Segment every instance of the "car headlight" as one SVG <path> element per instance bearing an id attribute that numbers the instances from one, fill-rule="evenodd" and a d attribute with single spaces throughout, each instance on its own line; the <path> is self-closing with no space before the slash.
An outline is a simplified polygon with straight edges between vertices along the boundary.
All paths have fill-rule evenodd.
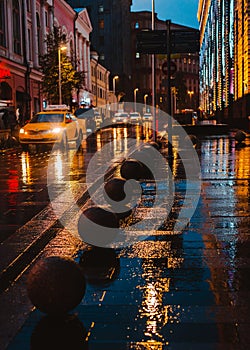
<path id="1" fill-rule="evenodd" d="M 53 131 L 51 132 L 55 133 L 59 133 L 63 130 L 61 128 L 57 127 L 51 130 Z"/>
<path id="2" fill-rule="evenodd" d="M 25 132 L 25 131 L 22 127 L 19 131 L 20 134 L 24 134 Z"/>
<path id="3" fill-rule="evenodd" d="M 116 122 L 116 119 L 112 119 L 112 122 Z"/>

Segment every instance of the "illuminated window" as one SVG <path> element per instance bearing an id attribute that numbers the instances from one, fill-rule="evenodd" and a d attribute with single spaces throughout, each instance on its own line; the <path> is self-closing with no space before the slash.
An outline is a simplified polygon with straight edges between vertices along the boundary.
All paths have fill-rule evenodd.
<path id="1" fill-rule="evenodd" d="M 104 29 L 104 19 L 99 19 L 98 23 L 99 29 Z"/>
<path id="2" fill-rule="evenodd" d="M 104 6 L 102 4 L 98 6 L 98 11 L 99 13 L 103 13 L 104 11 Z"/>
<path id="3" fill-rule="evenodd" d="M 135 29 L 139 29 L 140 25 L 139 27 L 139 22 L 136 22 L 135 25 Z"/>

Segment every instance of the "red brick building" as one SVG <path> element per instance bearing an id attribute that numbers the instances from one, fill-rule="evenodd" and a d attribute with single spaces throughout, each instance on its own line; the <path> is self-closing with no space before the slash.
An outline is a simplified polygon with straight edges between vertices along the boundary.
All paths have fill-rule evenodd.
<path id="1" fill-rule="evenodd" d="M 83 99 L 91 93 L 90 54 L 89 34 L 93 30 L 86 9 L 81 9 L 78 11 L 73 10 L 69 4 L 62 0 L 42 0 L 38 1 L 28 0 L 24 1 L 20 0 L 0 0 L 0 106 L 4 106 L 9 105 L 15 108 L 19 107 L 22 113 L 28 118 L 35 112 L 39 111 L 42 108 L 43 98 L 41 86 L 42 76 L 39 63 L 39 55 L 45 54 L 46 48 L 45 38 L 48 32 L 52 31 L 53 26 L 60 26 L 67 37 L 68 41 L 67 55 L 74 54 L 77 64 L 77 69 L 86 71 L 85 84 L 84 90 L 79 92 L 79 98 Z"/>

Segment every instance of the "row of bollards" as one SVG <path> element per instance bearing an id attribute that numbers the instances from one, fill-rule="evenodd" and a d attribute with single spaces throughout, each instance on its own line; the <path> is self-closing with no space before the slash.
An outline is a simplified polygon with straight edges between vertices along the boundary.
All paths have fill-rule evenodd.
<path id="1" fill-rule="evenodd" d="M 72 259 L 59 256 L 49 256 L 38 261 L 31 269 L 27 278 L 27 289 L 28 295 L 33 305 L 43 312 L 50 315 L 55 315 L 66 314 L 77 306 L 84 296 L 86 287 L 86 282 L 83 269 Z M 152 179 L 153 175 L 150 170 L 143 162 L 131 157 L 127 159 L 121 164 L 120 171 L 120 177 L 115 177 L 106 182 L 104 186 L 106 201 L 110 200 L 118 203 L 126 199 L 125 187 L 128 180 Z M 111 203 L 111 211 L 105 209 L 101 207 L 95 206 L 90 207 L 84 210 L 80 217 L 78 228 L 82 230 L 88 230 L 87 222 L 92 222 L 108 229 L 115 228 L 119 229 L 120 221 L 126 218 L 132 214 L 132 209 L 128 206 L 124 205 L 125 211 L 120 213 L 113 212 Z M 147 147 L 153 147 L 158 150 L 162 147 L 161 141 L 157 142 L 151 142 L 145 145 L 142 149 L 138 151 L 142 159 L 147 159 Z M 113 230 L 110 230 L 111 236 L 106 240 L 111 242 L 113 238 Z M 92 234 L 91 230 L 86 233 L 86 237 Z M 109 248 L 100 248 L 104 250 Z"/>

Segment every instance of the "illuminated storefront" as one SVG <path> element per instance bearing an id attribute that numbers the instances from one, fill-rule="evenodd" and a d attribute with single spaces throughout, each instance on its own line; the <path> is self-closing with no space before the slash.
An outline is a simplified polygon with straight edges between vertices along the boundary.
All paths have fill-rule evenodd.
<path id="1" fill-rule="evenodd" d="M 200 107 L 206 116 L 215 116 L 222 121 L 229 121 L 232 116 L 232 109 L 233 93 L 232 89 L 233 79 L 233 25 L 234 15 L 233 0 L 228 1 L 224 0 L 200 0 L 197 14 L 200 25 Z"/>
<path id="2" fill-rule="evenodd" d="M 250 89 L 249 82 L 250 70 L 249 49 L 250 45 L 249 28 L 249 18 L 250 0 L 208 0 L 210 1 L 200 0 L 197 14 L 200 25 L 201 40 L 200 45 L 200 107 L 207 116 L 215 115 L 220 120 L 226 122 L 235 127 L 249 128 L 250 118 Z"/>
<path id="3" fill-rule="evenodd" d="M 250 39 L 249 32 L 250 28 L 249 19 L 250 1 L 248 0 L 242 1 L 234 0 L 234 10 L 235 15 L 234 24 L 235 31 L 234 64 L 235 77 L 234 80 L 234 91 L 235 97 L 234 110 L 234 114 L 237 119 L 237 124 L 240 124 L 244 126 L 247 126 L 249 122 L 250 108 L 250 87 L 249 83 L 250 69 L 249 50 L 250 44 Z"/>

